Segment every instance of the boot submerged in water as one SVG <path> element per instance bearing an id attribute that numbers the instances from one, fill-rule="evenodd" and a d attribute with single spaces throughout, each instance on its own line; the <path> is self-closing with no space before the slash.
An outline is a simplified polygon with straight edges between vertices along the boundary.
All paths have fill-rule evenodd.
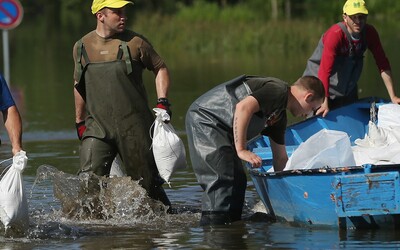
<path id="1" fill-rule="evenodd" d="M 231 223 L 236 220 L 233 220 L 228 212 L 204 211 L 203 210 L 200 221 L 200 226 L 222 225 L 230 224 Z"/>

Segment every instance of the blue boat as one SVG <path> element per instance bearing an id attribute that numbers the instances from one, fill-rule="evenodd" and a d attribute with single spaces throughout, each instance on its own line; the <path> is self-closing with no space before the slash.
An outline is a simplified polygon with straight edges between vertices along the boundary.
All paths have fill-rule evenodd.
<path id="1" fill-rule="evenodd" d="M 400 182 L 399 176 L 400 164 L 379 165 L 343 166 L 332 168 L 324 166 L 311 169 L 300 169 L 277 172 L 268 171 L 272 166 L 272 155 L 268 137 L 260 136 L 248 142 L 248 149 L 257 154 L 264 160 L 261 168 L 252 168 L 248 165 L 248 170 L 256 190 L 270 215 L 278 220 L 299 226 L 324 228 L 355 229 L 398 228 L 400 224 Z M 370 97 L 361 99 L 356 103 L 330 111 L 326 117 L 315 116 L 287 127 L 286 136 L 286 145 L 289 157 L 301 143 L 306 141 L 311 136 L 323 129 L 344 131 L 349 135 L 352 146 L 355 139 L 364 137 L 368 131 L 368 126 L 371 116 L 371 105 L 376 107 L 389 101 Z"/>

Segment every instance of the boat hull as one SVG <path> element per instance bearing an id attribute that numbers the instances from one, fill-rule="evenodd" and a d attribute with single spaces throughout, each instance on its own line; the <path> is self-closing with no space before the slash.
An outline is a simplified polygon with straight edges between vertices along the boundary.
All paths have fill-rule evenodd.
<path id="1" fill-rule="evenodd" d="M 399 165 L 384 166 L 367 166 L 347 168 L 331 169 L 296 170 L 289 173 L 275 174 L 250 171 L 251 177 L 256 189 L 268 211 L 279 220 L 302 226 L 315 227 L 348 228 L 399 228 L 400 216 Z"/>
<path id="2" fill-rule="evenodd" d="M 399 164 L 385 165 L 344 166 L 337 168 L 329 168 L 322 166 L 316 169 L 283 171 L 274 173 L 268 171 L 272 166 L 272 155 L 269 145 L 268 137 L 261 136 L 249 142 L 248 147 L 263 159 L 263 166 L 259 168 L 252 168 L 248 164 L 248 170 L 257 192 L 270 214 L 274 216 L 279 220 L 302 226 L 315 227 L 344 228 L 398 228 L 400 223 L 400 189 L 399 174 L 400 168 Z M 347 132 L 353 144 L 356 138 L 363 138 L 367 131 L 370 118 L 370 110 L 372 99 L 365 99 L 358 103 L 332 111 L 327 118 L 315 117 L 288 127 L 286 134 L 287 150 L 289 155 L 303 142 L 321 129 L 332 129 Z"/>

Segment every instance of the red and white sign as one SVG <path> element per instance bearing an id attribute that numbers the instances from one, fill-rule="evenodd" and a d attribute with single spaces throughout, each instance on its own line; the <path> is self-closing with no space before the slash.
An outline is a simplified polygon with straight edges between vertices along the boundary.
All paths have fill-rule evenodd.
<path id="1" fill-rule="evenodd" d="M 23 13 L 23 9 L 19 1 L 17 0 L 0 0 L 0 29 L 12 29 L 18 26 L 22 20 Z"/>

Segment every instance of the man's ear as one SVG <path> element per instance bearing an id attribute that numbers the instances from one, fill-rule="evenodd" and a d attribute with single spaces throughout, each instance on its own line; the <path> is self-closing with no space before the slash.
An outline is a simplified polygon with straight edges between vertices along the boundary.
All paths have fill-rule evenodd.
<path id="1" fill-rule="evenodd" d="M 99 11 L 100 12 L 98 12 L 95 14 L 97 19 L 101 21 L 102 21 L 103 13 Z"/>
<path id="2" fill-rule="evenodd" d="M 313 93 L 310 92 L 306 92 L 305 99 L 305 100 L 307 103 L 311 103 L 313 101 L 313 97 L 314 97 Z"/>

